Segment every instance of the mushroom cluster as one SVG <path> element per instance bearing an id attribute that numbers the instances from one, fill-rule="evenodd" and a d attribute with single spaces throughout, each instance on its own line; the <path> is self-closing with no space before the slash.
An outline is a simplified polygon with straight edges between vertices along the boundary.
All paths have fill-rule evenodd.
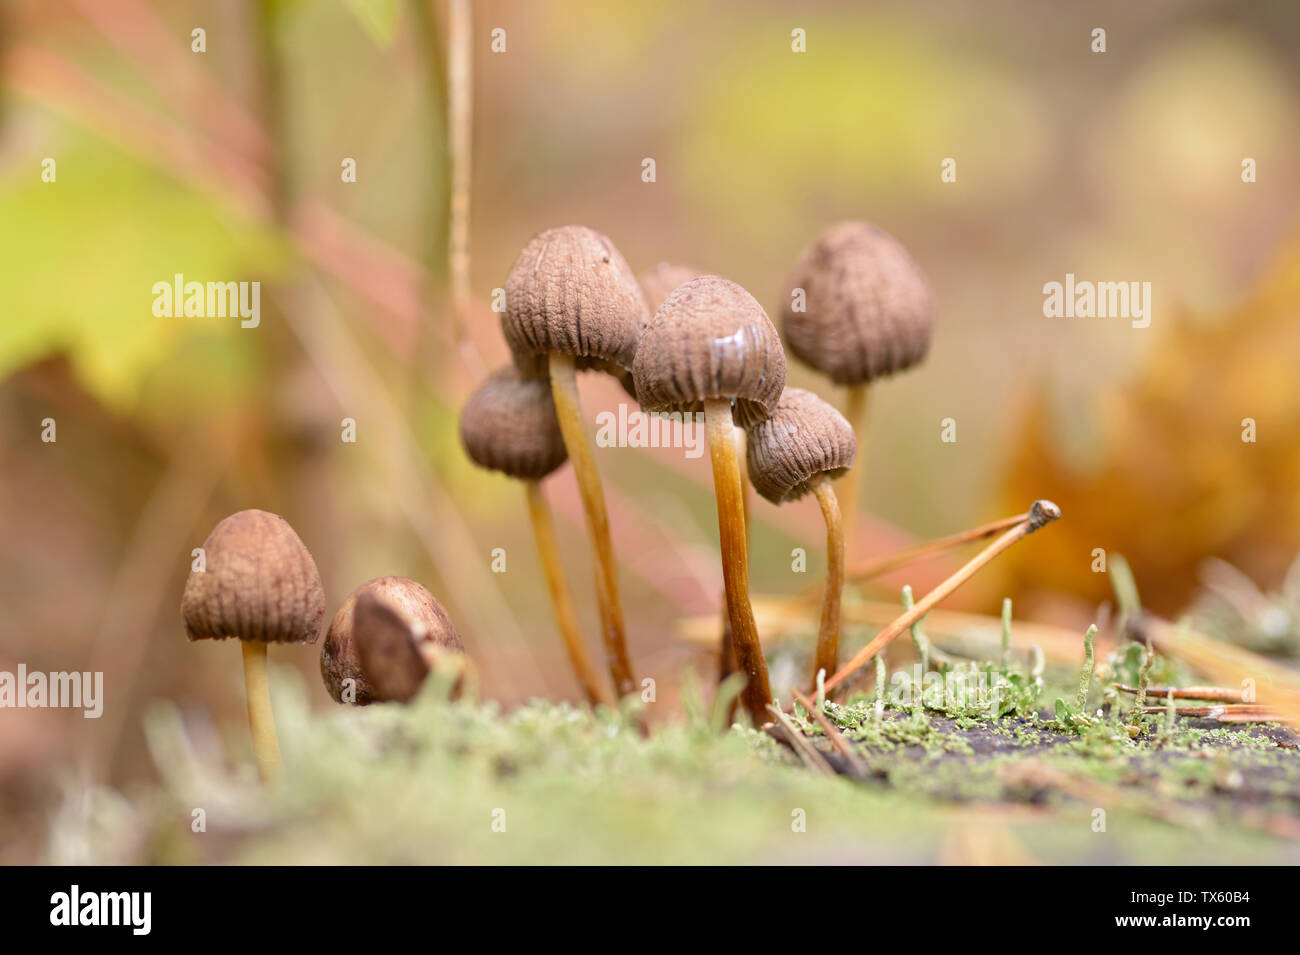
<path id="1" fill-rule="evenodd" d="M 867 384 L 924 359 L 933 327 L 933 302 L 920 268 L 891 236 L 864 222 L 845 222 L 826 230 L 803 255 L 790 278 L 781 317 L 787 343 L 796 357 L 849 389 L 847 418 L 812 392 L 786 385 L 787 362 L 780 333 L 759 302 L 737 283 L 681 265 L 662 264 L 637 278 L 608 237 L 583 225 L 546 229 L 530 239 L 509 271 L 501 327 L 513 361 L 478 384 L 460 411 L 459 430 L 464 450 L 475 464 L 522 482 L 555 620 L 580 688 L 592 705 L 611 701 L 583 641 L 541 482 L 572 460 L 592 553 L 603 646 L 616 700 L 635 691 L 605 497 L 577 387 L 577 371 L 592 370 L 613 375 L 646 412 L 701 416 L 706 430 L 716 503 L 726 619 L 722 656 L 747 676 L 741 698 L 756 726 L 766 722 L 772 702 L 770 680 L 749 593 L 748 486 L 777 506 L 810 494 L 819 504 L 827 538 L 827 573 L 812 672 L 845 677 L 838 667 L 840 604 L 856 494 L 855 467 Z M 182 613 L 189 639 L 238 637 L 243 646 L 249 717 L 257 763 L 265 779 L 273 778 L 280 763 L 267 680 L 267 644 L 316 641 L 324 619 L 325 594 L 315 561 L 293 529 L 277 515 L 250 509 L 225 518 L 204 542 L 206 566 L 194 568 L 184 590 Z M 432 592 L 413 580 L 389 575 L 368 581 L 349 593 L 328 626 L 320 658 L 321 676 L 333 700 L 358 705 L 412 700 L 431 673 L 447 674 L 459 688 L 472 673 L 457 629 Z M 843 508 L 833 485 L 838 479 L 843 490 Z"/>
<path id="2" fill-rule="evenodd" d="M 781 313 L 787 341 L 796 356 L 850 389 L 848 419 L 809 391 L 785 388 L 786 358 L 779 332 L 762 307 L 742 286 L 688 266 L 662 263 L 637 279 L 607 236 L 581 225 L 547 229 L 532 237 L 515 261 L 506 284 L 502 327 L 514 367 L 495 373 L 474 392 L 461 413 L 461 436 L 469 456 L 479 465 L 524 480 L 558 624 L 580 684 L 592 702 L 600 699 L 572 611 L 538 483 L 568 459 L 573 461 L 596 567 L 596 590 L 607 658 L 617 697 L 634 688 L 604 495 L 576 388 L 576 372 L 588 369 L 614 374 L 646 412 L 703 415 L 713 472 L 726 612 L 722 654 L 724 674 L 732 663 L 748 678 L 741 696 L 755 724 L 765 721 L 772 700 L 769 677 L 749 594 L 747 476 L 761 496 L 778 504 L 810 493 L 817 498 L 826 528 L 829 561 L 813 673 L 836 671 L 847 531 L 852 527 L 855 492 L 851 476 L 858 449 L 853 423 L 861 421 L 865 383 L 921 361 L 928 348 L 934 309 L 921 271 L 897 242 L 874 226 L 852 221 L 828 228 L 804 254 L 791 277 L 789 300 Z M 831 483 L 847 475 L 844 514 Z"/>

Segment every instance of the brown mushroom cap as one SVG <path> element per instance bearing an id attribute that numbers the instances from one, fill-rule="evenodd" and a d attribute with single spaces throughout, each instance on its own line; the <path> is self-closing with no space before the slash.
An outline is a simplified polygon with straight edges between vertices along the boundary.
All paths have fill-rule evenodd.
<path id="1" fill-rule="evenodd" d="M 785 338 L 794 355 L 838 384 L 857 385 L 903 370 L 922 361 L 928 352 L 934 321 L 934 306 L 930 288 L 919 266 L 898 241 L 877 226 L 851 220 L 826 229 L 805 252 L 788 280 L 782 315 Z M 804 311 L 793 311 L 792 295 L 796 287 L 805 291 Z"/>
<path id="2" fill-rule="evenodd" d="M 398 620 L 415 656 L 423 658 L 425 646 L 463 654 L 463 643 L 449 616 L 433 595 L 419 583 L 403 577 L 390 576 L 373 579 L 356 588 L 343 603 L 331 622 L 322 649 L 320 664 L 322 677 L 327 689 L 336 701 L 343 702 L 344 681 L 352 678 L 356 704 L 362 705 L 396 698 L 391 691 L 395 670 L 415 671 L 401 662 L 401 651 L 393 649 L 393 619 Z M 388 662 L 373 672 L 364 666 L 361 644 L 369 641 L 375 646 L 366 648 L 366 653 Z M 358 609 L 363 598 L 381 605 L 388 613 L 373 611 L 363 614 Z"/>
<path id="3" fill-rule="evenodd" d="M 506 283 L 506 310 L 501 318 L 504 334 L 517 362 L 527 355 L 561 353 L 588 360 L 582 368 L 609 362 L 621 369 L 631 368 L 639 334 L 650 314 L 633 272 L 610 240 L 605 235 L 584 226 L 565 226 L 545 230 L 532 238 L 517 258 Z"/>
<path id="4" fill-rule="evenodd" d="M 777 330 L 757 301 L 739 285 L 713 275 L 693 279 L 672 291 L 654 315 L 641 338 L 633 368 L 638 400 L 647 412 L 681 411 L 690 412 L 701 410 L 705 399 L 734 398 L 736 421 L 743 426 L 765 417 L 776 405 L 785 382 L 786 361 Z"/>
<path id="5" fill-rule="evenodd" d="M 269 643 L 313 643 L 319 635 L 325 611 L 325 599 L 321 579 L 314 559 L 292 527 L 280 516 L 253 508 L 235 513 L 219 522 L 203 543 L 205 571 L 191 571 L 184 588 L 181 609 L 188 640 L 236 638 Z"/>
<path id="6" fill-rule="evenodd" d="M 847 420 L 833 407 L 814 394 L 803 389 L 787 387 L 771 416 L 748 429 L 747 460 L 751 482 L 758 493 L 771 502 L 778 504 L 801 497 L 809 492 L 807 481 L 819 473 L 834 479 L 851 467 L 856 456 L 857 444 L 855 435 Z"/>
<path id="7" fill-rule="evenodd" d="M 690 266 L 666 263 L 660 263 L 655 268 L 643 273 L 638 280 L 651 313 L 656 311 L 672 291 L 689 281 L 705 274 Z"/>
<path id="8" fill-rule="evenodd" d="M 545 379 L 527 378 L 515 367 L 507 366 L 492 373 L 470 396 L 460 414 L 460 433 L 462 442 L 471 459 L 478 465 L 523 480 L 540 480 L 561 466 L 568 457 L 558 421 L 549 383 Z"/>

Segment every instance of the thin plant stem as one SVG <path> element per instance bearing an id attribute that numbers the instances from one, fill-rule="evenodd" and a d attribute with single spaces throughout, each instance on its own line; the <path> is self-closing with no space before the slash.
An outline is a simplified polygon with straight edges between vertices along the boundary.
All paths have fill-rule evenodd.
<path id="1" fill-rule="evenodd" d="M 576 613 L 557 545 L 552 517 L 539 481 L 525 481 L 528 509 L 541 562 L 545 572 L 556 622 L 576 677 L 589 702 L 595 705 L 609 702 L 582 638 Z"/>
<path id="2" fill-rule="evenodd" d="M 1177 711 L 1175 701 L 1176 697 L 1173 688 L 1169 688 L 1166 693 L 1166 703 L 1165 718 L 1162 729 L 1161 736 L 1162 740 L 1172 737 L 1176 724 Z"/>
<path id="3" fill-rule="evenodd" d="M 764 723 L 772 700 L 767 669 L 749 596 L 747 547 L 741 478 L 736 452 L 735 430 L 730 401 L 726 399 L 708 399 L 704 403 L 707 434 L 712 466 L 718 515 L 722 566 L 733 648 L 739 669 L 749 679 L 742 696 L 756 728 Z"/>
<path id="4" fill-rule="evenodd" d="M 1030 533 L 1060 516 L 1059 508 L 1050 502 L 1040 501 L 1035 503 L 1026 519 L 1006 532 L 920 600 L 915 606 L 898 617 L 882 631 L 827 681 L 825 687 L 828 692 L 843 683 L 884 647 L 962 585 L 991 560 Z"/>
<path id="5" fill-rule="evenodd" d="M 1027 519 L 1028 514 L 1021 514 L 989 523 L 946 537 L 923 543 L 851 568 L 846 573 L 846 577 L 855 583 L 862 582 L 968 542 L 984 539 L 1006 531 Z"/>
<path id="6" fill-rule="evenodd" d="M 851 553 L 858 514 L 858 507 L 861 478 L 861 465 L 865 455 L 865 430 L 868 406 L 868 384 L 849 385 L 847 394 L 845 416 L 857 439 L 858 452 L 853 466 L 840 479 L 840 504 L 845 535 L 846 552 Z"/>
<path id="7" fill-rule="evenodd" d="M 577 388 L 574 356 L 552 353 L 549 357 L 550 381 L 558 418 L 568 454 L 573 464 L 584 510 L 595 563 L 597 596 L 602 625 L 602 635 L 608 663 L 617 696 L 621 699 L 634 691 L 633 672 L 628 653 L 617 578 L 617 572 L 601 479 L 595 464 L 591 438 L 585 426 Z"/>
<path id="8" fill-rule="evenodd" d="M 1027 519 L 1029 515 L 1025 513 L 991 522 L 945 537 L 926 542 L 847 568 L 845 575 L 847 583 L 860 584 L 900 568 L 933 556 L 960 545 L 988 538 L 1004 532 Z M 801 593 L 798 599 L 814 599 L 817 594 L 817 587 L 809 587 Z M 843 515 L 844 494 L 840 492 L 841 511 Z"/>
<path id="9" fill-rule="evenodd" d="M 1090 625 L 1085 634 L 1084 641 L 1085 658 L 1080 673 L 1079 684 L 1076 694 L 1076 706 L 1081 712 L 1086 709 L 1088 696 L 1090 691 L 1094 672 L 1094 641 L 1097 631 L 1096 625 Z"/>
<path id="10" fill-rule="evenodd" d="M 282 764 L 271 704 L 267 667 L 267 644 L 261 641 L 241 641 L 247 699 L 247 709 L 254 753 L 260 777 L 264 783 L 271 783 L 279 776 Z"/>
<path id="11" fill-rule="evenodd" d="M 1155 653 L 1149 642 L 1145 647 L 1145 654 L 1142 665 L 1139 669 L 1139 681 L 1132 712 L 1134 721 L 1138 721 L 1145 707 L 1149 683 L 1149 675 L 1155 660 Z M 1091 641 L 1088 641 L 1087 648 L 1088 662 L 1091 663 L 1092 650 Z M 1095 632 L 1095 627 L 1090 628 L 1090 633 Z"/>
<path id="12" fill-rule="evenodd" d="M 775 704 L 770 704 L 766 711 L 774 718 L 773 727 L 780 725 L 787 742 L 809 769 L 824 775 L 834 775 L 834 771 L 823 755 L 808 740 L 788 716 Z"/>
<path id="13" fill-rule="evenodd" d="M 836 750 L 851 768 L 855 776 L 864 777 L 869 773 L 869 766 L 836 725 L 828 719 L 822 710 L 822 702 L 816 704 L 796 689 L 791 691 L 795 699 L 808 713 L 811 718 L 817 723 Z"/>
<path id="14" fill-rule="evenodd" d="M 1003 599 L 1001 618 L 1001 650 L 1000 661 L 1001 669 L 1004 674 L 1008 671 L 1010 665 L 1011 651 L 1012 605 L 1012 598 L 1008 597 Z"/>
<path id="15" fill-rule="evenodd" d="M 928 639 L 921 626 L 920 617 L 909 626 L 910 635 L 917 653 L 921 669 L 922 677 L 927 673 L 930 662 L 931 650 Z M 910 585 L 905 585 L 901 592 L 901 600 L 905 611 L 911 611 L 915 605 L 914 595 Z"/>
<path id="16" fill-rule="evenodd" d="M 844 579 L 844 554 L 845 550 L 844 529 L 839 504 L 831 481 L 823 474 L 817 474 L 808 483 L 818 501 L 826 525 L 827 541 L 827 558 L 826 581 L 822 604 L 818 637 L 813 668 L 814 681 L 818 672 L 833 673 L 837 669 L 840 629 L 840 611 Z"/>
<path id="17" fill-rule="evenodd" d="M 448 0 L 448 134 L 450 157 L 450 202 L 448 232 L 448 268 L 451 292 L 451 315 L 453 339 L 461 349 L 465 348 L 470 272 L 469 227 L 471 187 L 472 113 L 473 78 L 472 73 L 472 5 L 469 0 Z"/>
<path id="18" fill-rule="evenodd" d="M 885 707 L 885 685 L 887 681 L 887 667 L 883 652 L 874 657 L 876 683 L 875 687 L 873 720 L 878 723 L 882 720 Z M 823 682 L 823 694 L 825 689 Z"/>
<path id="19" fill-rule="evenodd" d="M 1154 697 L 1163 697 L 1171 694 L 1178 699 L 1190 699 L 1229 703 L 1246 703 L 1244 691 L 1221 687 L 1203 686 L 1175 687 L 1153 686 L 1147 688 L 1147 695 Z M 1112 686 L 1119 691 L 1134 694 L 1140 692 L 1140 688 L 1114 682 Z"/>

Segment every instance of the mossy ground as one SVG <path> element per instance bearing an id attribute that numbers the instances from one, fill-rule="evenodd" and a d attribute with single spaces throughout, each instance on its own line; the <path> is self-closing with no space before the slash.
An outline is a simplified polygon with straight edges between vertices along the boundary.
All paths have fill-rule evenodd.
<path id="1" fill-rule="evenodd" d="M 146 729 L 164 784 L 131 792 L 73 790 L 51 828 L 52 861 L 184 863 L 858 863 L 1034 861 L 1053 863 L 1279 863 L 1300 861 L 1300 753 L 1290 732 L 1276 727 L 1223 728 L 1206 721 L 1179 721 L 1169 736 L 1158 722 L 1134 739 L 1104 719 L 1083 730 L 1055 726 L 1044 711 L 985 720 L 887 708 L 877 724 L 872 701 L 864 698 L 836 713 L 870 769 L 862 778 L 813 773 L 770 735 L 737 727 L 724 730 L 695 703 L 685 719 L 658 726 L 646 740 L 619 713 L 537 702 L 503 713 L 495 704 L 447 700 L 446 688 L 431 682 L 413 704 L 310 712 L 300 685 L 278 673 L 276 705 L 286 766 L 281 783 L 265 791 L 253 780 L 242 726 L 220 740 L 205 721 L 165 704 L 153 711 Z M 829 752 L 826 740 L 809 724 L 809 739 Z"/>

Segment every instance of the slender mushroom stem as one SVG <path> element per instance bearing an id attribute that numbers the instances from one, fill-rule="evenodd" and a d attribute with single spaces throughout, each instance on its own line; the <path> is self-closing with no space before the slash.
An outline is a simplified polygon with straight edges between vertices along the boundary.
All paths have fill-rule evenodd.
<path id="1" fill-rule="evenodd" d="M 742 486 L 734 436 L 734 425 L 730 399 L 706 399 L 704 409 L 717 503 L 723 576 L 732 636 L 732 647 L 740 670 L 747 675 L 748 681 L 742 695 L 756 728 L 767 721 L 767 708 L 772 699 L 766 665 L 749 596 L 748 581 L 748 559 Z"/>
<path id="2" fill-rule="evenodd" d="M 578 681 L 590 703 L 596 705 L 609 702 L 582 639 L 574 606 L 561 561 L 549 508 L 539 482 L 529 479 L 525 484 L 528 508 L 540 557 L 547 579 L 556 622 Z"/>
<path id="3" fill-rule="evenodd" d="M 241 640 L 247 698 L 247 709 L 255 757 L 261 779 L 265 783 L 273 782 L 279 775 L 282 765 L 270 697 L 267 669 L 267 644 L 261 641 L 251 640 Z"/>
<path id="4" fill-rule="evenodd" d="M 867 408 L 867 383 L 848 386 L 845 416 L 856 437 L 858 450 L 855 463 L 839 480 L 841 491 L 839 496 L 842 521 L 845 531 L 845 550 L 851 550 L 857 515 L 861 474 L 860 467 L 864 457 Z"/>
<path id="5" fill-rule="evenodd" d="M 732 646 L 732 636 L 729 615 L 724 605 L 720 646 L 719 684 L 723 683 L 736 669 L 735 655 Z M 750 507 L 751 485 L 748 479 L 747 468 L 741 468 L 742 502 L 747 550 L 750 531 Z M 736 427 L 734 438 L 736 445 L 737 460 L 742 461 L 746 459 L 747 438 L 744 430 Z M 733 700 L 730 708 L 728 724 L 734 716 L 734 712 L 737 700 Z"/>
<path id="6" fill-rule="evenodd" d="M 602 623 L 602 633 L 607 659 L 617 696 L 621 698 L 635 691 L 631 664 L 629 660 L 614 557 L 603 490 L 592 450 L 592 442 L 583 420 L 577 388 L 574 357 L 552 352 L 549 357 L 550 382 L 557 415 L 569 457 L 572 461 L 586 517 L 589 536 L 595 557 L 598 604 Z"/>
<path id="7" fill-rule="evenodd" d="M 923 617 L 936 605 L 957 589 L 992 559 L 1024 537 L 1061 516 L 1059 508 L 1049 501 L 1036 501 L 1024 521 L 1011 528 L 926 595 L 911 608 L 898 617 L 825 682 L 824 689 L 828 692 L 843 683 L 891 641 Z"/>
<path id="8" fill-rule="evenodd" d="M 819 671 L 824 670 L 828 676 L 836 671 L 838 663 L 838 649 L 840 629 L 840 611 L 845 572 L 844 553 L 845 549 L 844 530 L 839 503 L 831 481 L 822 472 L 809 479 L 808 484 L 814 493 L 820 506 L 827 530 L 827 560 L 826 583 L 821 612 L 820 625 L 813 668 L 814 684 Z"/>

